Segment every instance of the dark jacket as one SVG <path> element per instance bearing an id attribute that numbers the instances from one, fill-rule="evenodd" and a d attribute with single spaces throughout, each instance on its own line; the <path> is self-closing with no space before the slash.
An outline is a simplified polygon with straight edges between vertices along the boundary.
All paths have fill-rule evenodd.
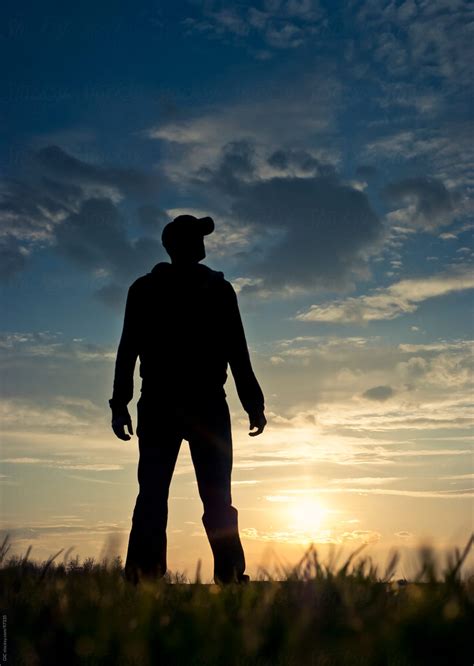
<path id="1" fill-rule="evenodd" d="M 227 365 L 230 365 L 242 406 L 251 415 L 264 411 L 264 396 L 252 369 L 235 291 L 222 272 L 215 271 L 202 264 L 179 267 L 173 264 L 163 262 L 156 265 L 151 272 L 137 279 L 129 288 L 123 328 L 116 359 L 113 395 L 110 403 L 113 410 L 123 410 L 133 396 L 133 375 L 137 357 L 140 357 L 140 375 L 142 379 L 142 393 L 173 402 L 195 402 L 214 395 L 225 395 L 223 387 L 227 378 Z"/>

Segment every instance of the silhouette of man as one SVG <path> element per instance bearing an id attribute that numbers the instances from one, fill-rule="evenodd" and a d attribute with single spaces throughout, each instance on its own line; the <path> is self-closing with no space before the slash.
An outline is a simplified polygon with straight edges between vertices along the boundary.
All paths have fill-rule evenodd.
<path id="1" fill-rule="evenodd" d="M 117 354 L 112 398 L 109 402 L 112 410 L 112 428 L 118 439 L 129 440 L 134 431 L 127 405 L 133 396 L 133 375 L 137 357 L 140 357 L 141 395 L 137 405 L 139 454 L 138 473 L 139 491 L 134 509 L 125 567 L 125 577 L 136 585 L 141 578 L 160 578 L 167 570 L 167 543 L 166 534 L 169 487 L 182 440 L 188 441 L 204 511 L 202 518 L 214 557 L 214 579 L 218 583 L 246 582 L 245 559 L 238 531 L 238 514 L 231 501 L 232 442 L 230 416 L 224 389 L 229 363 L 240 400 L 249 417 L 250 435 L 259 435 L 266 425 L 263 394 L 252 369 L 235 291 L 223 274 L 198 262 L 205 258 L 204 236 L 214 232 L 214 222 L 211 217 L 197 218 L 182 214 L 164 227 L 161 240 L 172 262 L 162 262 L 132 284 L 128 291 L 123 328 Z"/>

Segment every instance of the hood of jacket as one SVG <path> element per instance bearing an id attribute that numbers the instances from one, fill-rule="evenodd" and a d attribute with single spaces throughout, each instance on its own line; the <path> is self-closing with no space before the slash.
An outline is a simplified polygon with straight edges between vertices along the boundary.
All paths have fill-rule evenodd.
<path id="1" fill-rule="evenodd" d="M 196 286 L 206 287 L 221 283 L 224 279 L 224 272 L 214 270 L 203 264 L 198 263 L 187 265 L 178 265 L 167 262 L 160 262 L 153 267 L 150 275 L 163 281 L 179 282 L 190 283 Z"/>

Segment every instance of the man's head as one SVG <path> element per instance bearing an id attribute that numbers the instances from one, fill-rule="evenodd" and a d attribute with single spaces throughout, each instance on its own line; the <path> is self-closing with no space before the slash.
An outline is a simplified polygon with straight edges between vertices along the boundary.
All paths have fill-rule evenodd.
<path id="1" fill-rule="evenodd" d="M 214 220 L 210 217 L 197 218 L 191 215 L 180 215 L 166 225 L 163 230 L 162 235 L 162 243 L 169 255 L 173 263 L 196 263 L 205 258 L 204 236 L 214 232 Z"/>

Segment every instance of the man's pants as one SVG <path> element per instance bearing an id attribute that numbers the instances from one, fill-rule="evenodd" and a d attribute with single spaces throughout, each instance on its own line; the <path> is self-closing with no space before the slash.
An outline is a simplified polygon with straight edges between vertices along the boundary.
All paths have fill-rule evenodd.
<path id="1" fill-rule="evenodd" d="M 214 578 L 216 582 L 226 583 L 240 580 L 245 568 L 245 559 L 238 531 L 238 514 L 231 501 L 232 441 L 229 409 L 224 396 L 209 400 L 193 401 L 193 407 L 171 405 L 142 394 L 137 406 L 138 415 L 137 432 L 139 443 L 139 457 L 138 472 L 139 492 L 134 510 L 125 568 L 125 576 L 135 584 L 141 577 L 156 578 L 164 576 L 167 568 L 167 540 L 166 535 L 169 488 L 182 440 L 188 440 L 204 512 L 202 519 L 214 557 Z"/>

